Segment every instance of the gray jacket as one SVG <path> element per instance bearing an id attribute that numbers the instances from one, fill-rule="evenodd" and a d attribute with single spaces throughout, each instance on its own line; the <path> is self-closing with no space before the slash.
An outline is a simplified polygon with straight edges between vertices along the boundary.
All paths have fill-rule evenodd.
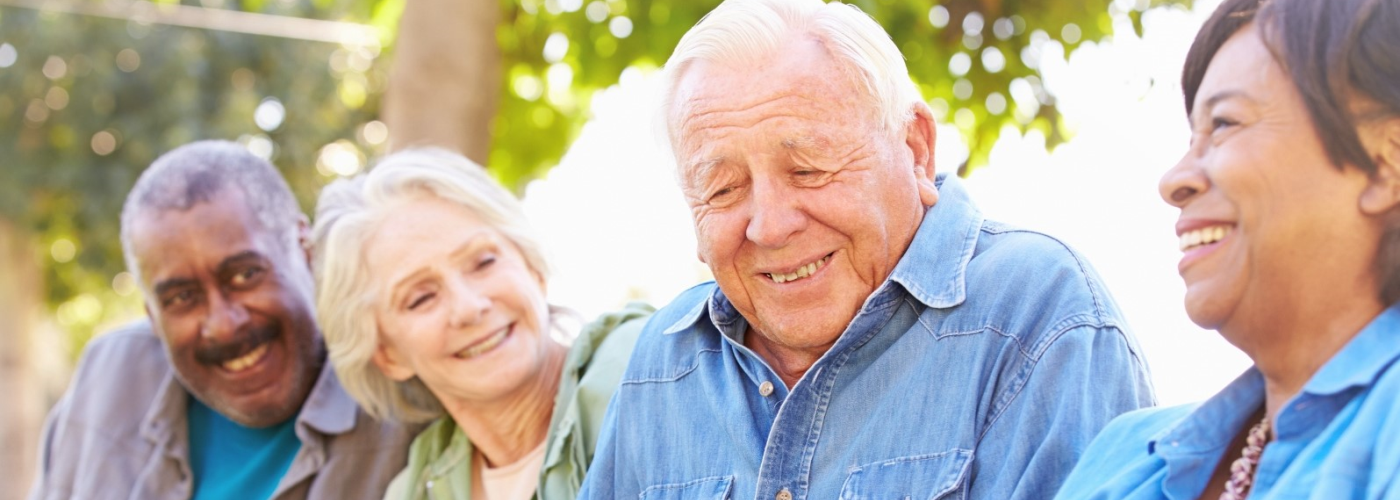
<path id="1" fill-rule="evenodd" d="M 68 390 L 48 415 L 41 442 L 39 475 L 30 494 L 30 500 L 73 499 L 189 499 L 192 494 L 186 419 L 187 392 L 175 379 L 163 345 L 146 321 L 98 337 L 88 345 Z M 412 434 L 402 426 L 371 420 L 344 391 L 328 362 L 296 419 L 295 432 L 303 445 L 272 496 L 273 500 L 314 498 L 337 499 L 381 498 L 389 482 L 404 466 Z"/>

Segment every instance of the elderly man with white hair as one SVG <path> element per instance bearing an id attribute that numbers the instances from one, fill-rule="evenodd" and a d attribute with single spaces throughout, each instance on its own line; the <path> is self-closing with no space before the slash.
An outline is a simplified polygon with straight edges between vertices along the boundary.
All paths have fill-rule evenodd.
<path id="1" fill-rule="evenodd" d="M 683 293 L 648 322 L 610 407 L 582 498 L 607 498 L 1049 498 L 1097 431 L 1115 415 L 1154 403 L 1140 350 L 1102 282 L 1083 258 L 1054 238 L 983 219 L 956 177 L 934 171 L 935 124 L 892 41 L 873 20 L 851 6 L 814 0 L 728 0 L 686 34 L 665 67 L 662 113 L 686 199 L 692 210 L 701 258 L 717 279 Z"/>

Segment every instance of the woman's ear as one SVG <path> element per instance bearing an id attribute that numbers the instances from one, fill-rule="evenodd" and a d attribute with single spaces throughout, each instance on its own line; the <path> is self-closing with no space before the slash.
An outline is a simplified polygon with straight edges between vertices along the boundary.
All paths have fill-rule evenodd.
<path id="1" fill-rule="evenodd" d="M 397 350 L 390 346 L 384 343 L 380 343 L 373 354 L 371 360 L 374 365 L 379 368 L 383 374 L 393 380 L 401 382 L 409 380 L 415 376 L 414 371 L 403 362 Z"/>
<path id="2" fill-rule="evenodd" d="M 1368 215 L 1382 215 L 1388 213 L 1400 205 L 1400 117 L 1395 117 L 1362 129 L 1361 132 L 1363 144 L 1374 160 L 1377 170 L 1371 177 L 1370 182 L 1360 199 L 1360 209 Z"/>

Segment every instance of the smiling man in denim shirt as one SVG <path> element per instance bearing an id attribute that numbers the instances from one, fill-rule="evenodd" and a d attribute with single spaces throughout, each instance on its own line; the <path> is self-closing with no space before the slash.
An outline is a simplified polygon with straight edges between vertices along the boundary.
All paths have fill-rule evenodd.
<path id="1" fill-rule="evenodd" d="M 877 23 L 851 6 L 814 0 L 728 0 L 685 35 L 666 67 L 662 111 L 685 196 L 693 214 L 702 259 L 718 282 L 692 288 L 655 315 L 646 328 L 611 405 L 583 498 L 751 498 L 785 500 L 815 498 L 1050 498 L 1089 441 L 1110 418 L 1154 402 L 1140 352 L 1103 284 L 1084 260 L 1056 239 L 984 220 L 955 176 L 934 173 L 934 119 L 909 78 L 901 54 Z"/>

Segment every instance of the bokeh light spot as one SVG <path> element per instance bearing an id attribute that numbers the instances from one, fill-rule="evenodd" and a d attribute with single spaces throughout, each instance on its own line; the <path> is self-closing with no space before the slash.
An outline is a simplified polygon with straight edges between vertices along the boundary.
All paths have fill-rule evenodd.
<path id="1" fill-rule="evenodd" d="M 335 175 L 347 177 L 352 176 L 359 172 L 364 164 L 365 158 L 353 144 L 344 140 L 339 140 L 328 144 L 321 148 L 317 161 L 318 172 L 328 176 Z"/>
<path id="2" fill-rule="evenodd" d="M 240 140 L 251 154 L 265 160 L 271 160 L 276 148 L 271 139 L 264 135 L 258 134 L 259 135 L 245 136 Z"/>
<path id="3" fill-rule="evenodd" d="M 93 135 L 90 141 L 90 145 L 94 153 L 100 156 L 105 156 L 111 154 L 116 148 L 117 144 L 117 140 L 114 134 L 106 130 L 97 132 Z"/>
<path id="4" fill-rule="evenodd" d="M 1065 43 L 1070 45 L 1078 43 L 1081 39 L 1082 35 L 1081 29 L 1074 23 L 1067 23 L 1061 30 L 1061 38 Z"/>
<path id="5" fill-rule="evenodd" d="M 267 97 L 258 105 L 254 113 L 254 119 L 255 123 L 260 129 L 270 132 L 276 129 L 283 123 L 285 116 L 285 108 L 279 100 L 274 97 Z"/>
<path id="6" fill-rule="evenodd" d="M 954 114 L 954 123 L 960 128 L 964 130 L 970 130 L 974 128 L 976 124 L 976 118 L 974 112 L 966 108 L 958 109 Z"/>
<path id="7" fill-rule="evenodd" d="M 964 78 L 960 78 L 953 84 L 953 92 L 955 97 L 960 100 L 965 100 L 970 98 L 974 90 L 973 85 L 970 81 Z"/>
<path id="8" fill-rule="evenodd" d="M 13 65 L 17 60 L 18 55 L 15 47 L 9 43 L 0 44 L 0 68 L 7 68 Z"/>
<path id="9" fill-rule="evenodd" d="M 1006 61 L 1005 57 L 999 48 L 992 46 L 983 50 L 982 55 L 982 62 L 983 68 L 990 73 L 997 73 L 1001 71 L 1005 68 Z"/>
<path id="10" fill-rule="evenodd" d="M 936 28 L 945 28 L 950 19 L 950 14 L 946 7 L 938 5 L 930 9 L 928 18 L 932 26 Z"/>
<path id="11" fill-rule="evenodd" d="M 72 261 L 76 254 L 76 245 L 70 240 L 66 238 L 60 238 L 51 243 L 50 251 L 52 258 L 59 263 L 66 263 Z"/>
<path id="12" fill-rule="evenodd" d="M 633 32 L 633 24 L 631 20 L 624 16 L 619 16 L 613 18 L 609 23 L 609 31 L 615 36 L 620 39 L 627 38 Z"/>
<path id="13" fill-rule="evenodd" d="M 116 64 L 121 71 L 129 73 L 136 71 L 141 66 L 141 58 L 138 52 L 130 48 L 120 50 L 116 57 Z"/>
<path id="14" fill-rule="evenodd" d="M 600 23 L 607 19 L 609 12 L 608 6 L 602 0 L 596 0 L 589 3 L 585 11 L 585 15 L 588 20 L 594 23 Z"/>
<path id="15" fill-rule="evenodd" d="M 1000 18 L 993 25 L 993 33 L 996 38 L 1000 40 L 1006 40 L 1013 36 L 1014 36 L 1016 29 L 1014 21 L 1009 18 Z"/>
<path id="16" fill-rule="evenodd" d="M 56 80 L 65 76 L 67 72 L 67 64 L 61 57 L 55 56 L 50 56 L 46 61 L 42 68 L 42 73 L 51 80 Z"/>
<path id="17" fill-rule="evenodd" d="M 137 291 L 137 284 L 134 278 L 130 273 L 124 271 L 119 273 L 112 279 L 112 288 L 118 295 L 125 296 L 129 296 Z"/>
<path id="18" fill-rule="evenodd" d="M 542 55 L 545 61 L 552 64 L 561 61 L 567 54 L 569 47 L 569 40 L 565 34 L 557 32 L 551 34 L 546 40 L 543 48 Z"/>
<path id="19" fill-rule="evenodd" d="M 962 23 L 964 34 L 970 36 L 975 36 L 979 35 L 984 27 L 985 23 L 984 17 L 980 13 L 972 12 L 967 14 Z"/>
<path id="20" fill-rule="evenodd" d="M 361 136 L 366 144 L 377 146 L 383 144 L 387 141 L 389 133 L 388 127 L 385 123 L 375 120 L 366 123 L 361 129 Z"/>
<path id="21" fill-rule="evenodd" d="M 48 107 L 56 111 L 66 108 L 69 103 L 69 94 L 63 88 L 55 86 L 49 89 L 45 97 L 45 102 Z"/>
<path id="22" fill-rule="evenodd" d="M 1007 104 L 1007 100 L 1000 92 L 993 92 L 985 99 L 985 106 L 988 113 L 992 115 L 999 115 L 1006 111 Z"/>
<path id="23" fill-rule="evenodd" d="M 25 116 L 26 120 L 32 124 L 41 124 L 47 120 L 50 112 L 43 100 L 39 99 L 32 99 L 26 109 Z"/>
<path id="24" fill-rule="evenodd" d="M 517 96 L 526 101 L 533 101 L 539 99 L 543 92 L 543 86 L 539 78 L 533 75 L 527 74 L 518 74 L 512 80 L 512 89 Z"/>
<path id="25" fill-rule="evenodd" d="M 949 71 L 954 76 L 960 77 L 966 75 L 970 70 L 972 63 L 971 57 L 965 53 L 959 52 L 951 57 L 949 61 Z"/>

